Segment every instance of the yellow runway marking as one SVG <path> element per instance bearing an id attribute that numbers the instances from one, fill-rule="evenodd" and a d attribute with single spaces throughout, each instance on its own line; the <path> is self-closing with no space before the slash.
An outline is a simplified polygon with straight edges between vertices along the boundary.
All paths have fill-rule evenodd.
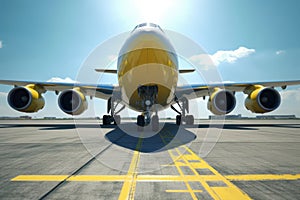
<path id="1" fill-rule="evenodd" d="M 128 172 L 121 191 L 119 196 L 119 200 L 135 199 L 134 198 L 134 194 L 135 194 L 137 175 L 137 169 L 140 158 L 140 152 L 138 151 L 141 147 L 142 142 L 142 138 L 139 138 L 138 143 L 136 149 L 138 150 L 134 151 L 134 152 Z"/>
<path id="2" fill-rule="evenodd" d="M 70 175 L 20 175 L 10 180 L 13 181 L 32 181 L 30 182 L 37 181 L 62 181 L 66 179 L 66 181 L 83 182 L 87 181 L 88 182 L 122 182 L 131 177 L 126 175 L 76 175 L 72 176 L 67 179 L 66 178 Z M 227 179 L 231 181 L 268 181 L 277 180 L 281 181 L 290 180 L 300 180 L 300 174 L 294 174 L 296 175 L 288 174 L 247 174 L 243 175 L 229 175 L 223 176 Z M 137 175 L 136 180 L 138 182 L 181 182 L 185 181 L 192 182 L 199 182 L 199 177 L 192 175 L 185 175 L 184 177 L 180 176 L 172 175 Z M 220 179 L 212 175 L 201 175 L 201 178 L 207 181 L 217 181 Z"/>
<path id="3" fill-rule="evenodd" d="M 131 178 L 124 175 L 78 175 L 74 176 L 72 176 L 66 180 L 69 181 L 75 181 L 80 182 L 84 181 L 93 182 L 122 182 L 126 180 L 127 178 Z"/>
<path id="4" fill-rule="evenodd" d="M 186 182 L 198 182 L 200 178 L 193 175 L 176 176 L 172 175 L 141 175 L 137 176 L 137 181 L 142 182 Z M 205 179 L 206 180 L 212 181 L 216 181 L 219 180 L 212 176 L 207 176 L 205 175 L 201 177 Z"/>
<path id="5" fill-rule="evenodd" d="M 186 146 L 182 145 L 180 148 L 185 148 L 183 149 L 184 153 L 180 152 L 179 148 L 176 148 L 172 150 L 168 150 L 169 153 L 178 172 L 179 172 L 180 176 L 184 177 L 185 175 L 180 167 L 183 166 L 189 168 L 197 179 L 199 183 L 200 183 L 213 199 L 250 199 L 250 197 L 229 181 L 223 176 L 202 159 Z M 208 180 L 204 179 L 204 177 L 196 170 L 203 169 L 211 175 L 215 177 L 217 182 L 222 185 L 227 185 L 225 186 L 215 186 L 213 187 L 209 185 Z M 189 182 L 185 181 L 185 186 L 186 184 L 187 189 L 191 195 L 192 199 L 197 199 L 194 192 L 190 186 Z M 164 136 L 160 135 L 160 136 L 164 142 Z"/>
<path id="6" fill-rule="evenodd" d="M 174 164 L 176 167 L 186 186 L 188 190 L 188 191 L 191 195 L 193 200 L 197 199 L 197 198 L 194 191 L 193 190 L 190 185 L 188 181 L 184 180 L 183 176 L 184 177 L 185 176 L 180 167 L 182 166 L 182 163 L 181 162 L 177 162 L 177 158 L 172 154 L 172 150 L 168 150 L 169 153 L 174 163 Z"/>
<path id="7" fill-rule="evenodd" d="M 184 180 L 183 176 L 184 177 L 185 176 L 182 170 L 181 171 L 181 167 L 183 163 L 179 162 L 177 162 L 177 160 L 175 156 L 173 155 L 171 150 L 168 150 L 168 152 L 173 161 L 174 164 L 176 168 L 179 173 L 181 178 L 185 184 L 187 188 L 187 190 L 190 194 L 191 195 L 193 200 L 197 200 L 197 196 L 196 196 L 194 191 L 188 181 Z M 164 143 L 166 144 L 165 139 L 160 133 L 159 135 Z"/>
<path id="8" fill-rule="evenodd" d="M 184 145 L 183 148 L 187 151 L 185 154 L 181 154 L 181 153 L 178 148 L 174 149 L 178 152 L 179 156 L 178 158 L 184 160 L 184 161 L 187 165 L 199 179 L 199 181 L 205 189 L 211 196 L 214 199 L 250 199 L 250 197 L 245 193 L 229 181 L 212 167 L 197 155 L 194 152 Z M 210 180 L 205 180 L 197 170 L 198 169 L 205 169 L 211 173 L 218 181 L 225 184 L 225 186 L 209 186 L 208 181 Z M 194 165 L 189 162 L 189 160 L 198 161 L 198 168 L 195 168 Z M 191 162 L 194 163 L 196 162 Z"/>
<path id="9" fill-rule="evenodd" d="M 139 150 L 142 144 L 142 138 L 139 138 L 136 149 L 133 153 L 132 159 L 128 171 L 126 175 L 72 175 L 74 176 L 66 175 L 20 175 L 10 180 L 13 181 L 49 181 L 86 182 L 86 181 L 93 182 L 124 182 L 119 196 L 119 200 L 124 199 L 134 199 L 137 182 L 180 182 L 185 184 L 186 188 L 180 189 L 173 189 L 171 188 L 165 191 L 171 193 L 189 193 L 192 199 L 197 199 L 197 193 L 205 192 L 208 194 L 214 199 L 250 199 L 250 197 L 232 183 L 231 181 L 256 181 L 279 180 L 300 180 L 300 174 L 253 174 L 231 175 L 222 175 L 185 145 L 167 151 L 174 163 L 163 166 L 170 167 L 176 167 L 179 174 L 177 175 L 139 175 L 137 171 L 140 159 L 140 154 Z M 201 187 L 199 188 L 192 188 L 192 183 L 196 182 L 200 183 Z M 163 141 L 166 138 L 160 135 Z"/>

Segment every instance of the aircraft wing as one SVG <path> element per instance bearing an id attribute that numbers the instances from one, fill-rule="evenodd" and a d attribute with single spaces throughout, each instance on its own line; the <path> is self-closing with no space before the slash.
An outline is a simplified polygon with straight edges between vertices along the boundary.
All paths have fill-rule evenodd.
<path id="1" fill-rule="evenodd" d="M 210 95 L 210 91 L 213 91 L 215 87 L 216 88 L 225 89 L 234 92 L 243 92 L 249 87 L 255 85 L 259 85 L 267 87 L 282 87 L 284 90 L 287 86 L 294 85 L 300 85 L 300 80 L 297 80 L 293 81 L 285 81 L 265 82 L 252 82 L 246 83 L 248 82 L 242 83 L 223 83 L 203 84 L 195 84 L 179 86 L 176 89 L 176 97 L 179 99 L 183 97 L 185 97 L 189 99 L 199 98 L 200 97 L 208 96 Z"/>
<path id="2" fill-rule="evenodd" d="M 28 81 L 24 81 L 4 80 L 0 80 L 0 84 L 10 85 L 19 86 L 25 86 L 31 84 L 33 84 L 42 88 L 43 90 L 48 91 L 58 91 L 56 92 L 62 91 L 76 87 L 79 87 L 81 92 L 86 96 L 91 96 L 104 99 L 109 99 L 114 91 L 118 91 L 119 87 L 117 86 L 101 84 L 92 84 L 74 83 L 54 82 L 48 82 Z"/>

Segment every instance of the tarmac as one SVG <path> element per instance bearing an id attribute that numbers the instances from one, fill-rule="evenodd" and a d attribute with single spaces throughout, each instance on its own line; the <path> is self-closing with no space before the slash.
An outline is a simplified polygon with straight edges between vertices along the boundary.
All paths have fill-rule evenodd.
<path id="1" fill-rule="evenodd" d="M 100 126 L 101 121 L 89 120 L 0 120 L 0 199 L 150 199 L 300 199 L 300 120 L 230 120 L 222 121 L 196 120 L 196 124 L 192 126 L 176 126 L 174 121 L 166 121 L 160 125 L 159 133 L 152 133 L 147 126 L 144 130 L 138 130 L 134 122 L 130 121 L 123 122 L 119 125 Z"/>

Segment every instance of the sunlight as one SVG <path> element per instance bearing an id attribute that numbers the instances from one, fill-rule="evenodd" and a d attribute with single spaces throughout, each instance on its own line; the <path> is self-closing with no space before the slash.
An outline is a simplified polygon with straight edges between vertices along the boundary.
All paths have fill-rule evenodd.
<path id="1" fill-rule="evenodd" d="M 140 20 L 144 20 L 142 21 L 147 22 L 161 23 L 168 15 L 169 14 L 174 12 L 174 8 L 175 4 L 174 1 L 170 0 L 150 0 L 152 1 L 146 0 L 133 0 L 133 4 Z"/>

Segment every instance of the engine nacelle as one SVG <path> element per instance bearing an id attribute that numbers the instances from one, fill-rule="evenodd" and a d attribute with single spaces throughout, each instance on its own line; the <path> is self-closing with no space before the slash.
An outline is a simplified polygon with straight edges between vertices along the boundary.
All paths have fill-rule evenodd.
<path id="1" fill-rule="evenodd" d="M 62 91 L 58 98 L 58 104 L 61 110 L 66 113 L 72 115 L 79 115 L 85 111 L 87 109 L 88 105 L 85 96 L 81 93 L 79 88 L 75 88 L 73 89 Z"/>
<path id="2" fill-rule="evenodd" d="M 245 107 L 249 110 L 254 113 L 265 113 L 273 111 L 278 108 L 281 102 L 281 97 L 278 91 L 272 88 L 268 88 L 261 86 L 254 86 L 254 89 L 247 94 L 249 94 L 245 101 Z"/>
<path id="3" fill-rule="evenodd" d="M 230 91 L 218 89 L 216 89 L 211 95 L 209 98 L 208 104 L 208 108 L 213 114 L 218 115 L 224 115 L 230 113 L 235 108 L 236 104 L 236 99 L 233 93 Z"/>
<path id="4" fill-rule="evenodd" d="M 38 87 L 33 84 L 31 84 L 24 87 L 16 87 L 12 89 L 9 93 L 7 97 L 7 100 L 10 106 L 14 109 L 21 112 L 31 113 L 36 112 L 43 108 L 45 104 L 44 98 L 42 97 L 41 92 L 37 89 Z"/>

